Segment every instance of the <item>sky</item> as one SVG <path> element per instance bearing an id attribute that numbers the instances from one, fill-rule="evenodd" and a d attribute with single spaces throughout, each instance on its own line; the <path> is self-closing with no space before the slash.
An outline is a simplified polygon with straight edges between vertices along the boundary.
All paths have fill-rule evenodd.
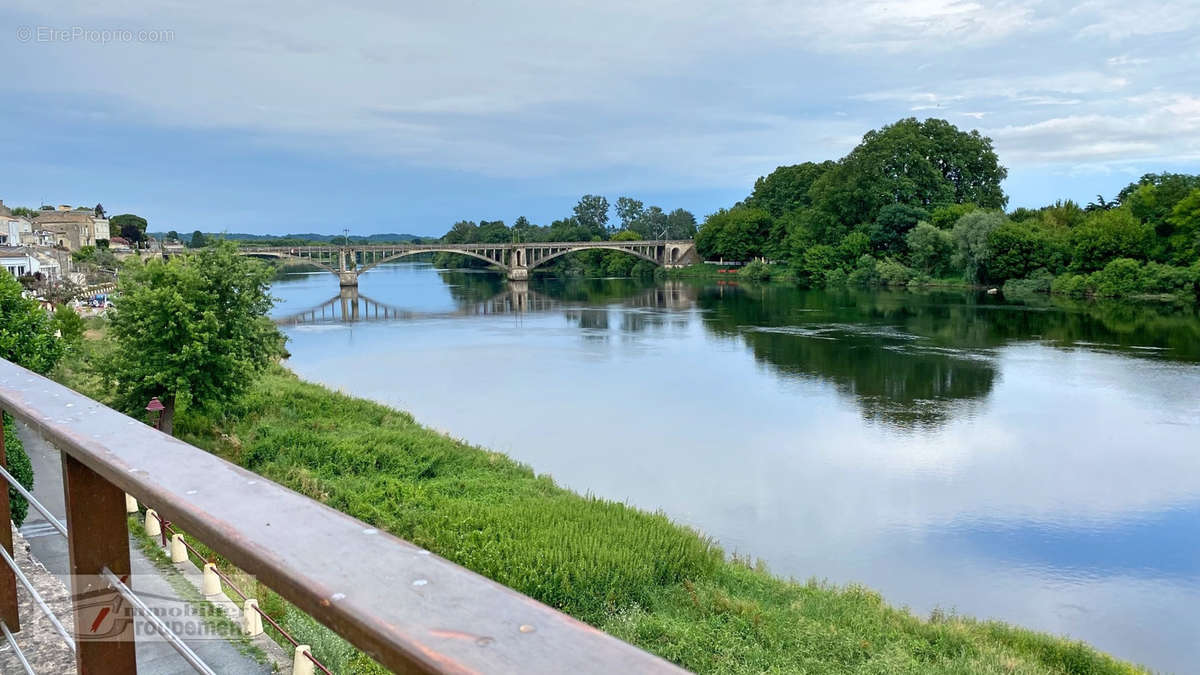
<path id="1" fill-rule="evenodd" d="M 457 220 L 528 218 L 539 225 L 567 215 L 581 194 L 624 195 L 703 216 L 747 196 L 755 179 L 781 165 L 841 158 L 868 131 L 905 117 L 938 117 L 990 137 L 1008 174 L 1009 207 L 1108 197 L 1147 171 L 1200 172 L 1200 0 L 868 0 L 816 1 L 612 0 L 584 3 L 568 0 L 398 2 L 394 0 L 296 2 L 6 0 L 0 10 L 0 199 L 7 205 L 103 203 L 110 213 L 134 212 L 149 219 L 151 231 L 376 233 L 442 234 Z"/>

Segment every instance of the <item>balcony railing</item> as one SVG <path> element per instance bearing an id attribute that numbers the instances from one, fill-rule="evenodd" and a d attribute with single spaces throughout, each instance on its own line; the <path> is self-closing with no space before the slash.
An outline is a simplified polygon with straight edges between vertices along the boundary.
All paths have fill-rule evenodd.
<path id="1" fill-rule="evenodd" d="M 57 619 L 51 620 L 73 649 L 81 674 L 136 673 L 132 622 L 117 634 L 91 638 L 96 602 L 119 597 L 138 610 L 137 588 L 131 588 L 126 494 L 154 507 L 162 519 L 182 529 L 390 669 L 404 673 L 680 673 L 679 668 L 525 596 L 262 477 L 154 429 L 8 361 L 0 360 L 0 408 L 29 426 L 62 452 L 66 523 L 60 522 L 27 494 L 31 502 L 69 541 L 73 637 Z M 0 565 L 0 628 L 24 664 L 12 634 L 20 630 L 16 583 L 26 584 L 12 557 L 11 527 L 2 526 L 0 540 L 8 565 Z M 198 672 L 212 672 L 178 636 L 165 637 Z M 0 523 L 10 519 L 8 491 L 0 488 Z"/>

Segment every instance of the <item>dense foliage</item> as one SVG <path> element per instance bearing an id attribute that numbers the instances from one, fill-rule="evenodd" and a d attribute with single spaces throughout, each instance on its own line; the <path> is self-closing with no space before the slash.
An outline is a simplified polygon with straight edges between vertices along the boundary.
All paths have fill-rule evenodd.
<path id="1" fill-rule="evenodd" d="M 9 274 L 0 272 L 0 357 L 39 373 L 45 373 L 54 368 L 64 354 L 64 342 L 55 336 L 56 327 L 50 316 L 37 301 L 23 297 L 21 285 Z M 31 464 L 15 431 L 14 420 L 5 413 L 3 421 L 7 467 L 27 489 L 32 489 L 33 475 Z M 17 526 L 21 525 L 28 511 L 28 505 L 23 496 L 10 486 L 9 495 L 12 520 Z"/>
<path id="2" fill-rule="evenodd" d="M 170 434 L 177 401 L 208 411 L 227 405 L 250 386 L 255 376 L 282 353 L 283 337 L 265 315 L 273 304 L 268 289 L 272 271 L 260 262 L 238 255 L 235 244 L 224 241 L 187 256 L 174 256 L 168 261 L 131 259 L 122 270 L 118 284 L 119 295 L 111 325 L 116 347 L 103 366 L 103 374 L 120 396 L 121 405 L 130 412 L 142 409 L 151 397 L 158 397 L 164 406 L 162 428 Z"/>
<path id="3" fill-rule="evenodd" d="M 1037 209 L 1003 210 L 1007 202 L 1000 185 L 1006 174 L 987 138 L 933 118 L 922 122 L 909 118 L 865 135 L 861 143 L 842 160 L 784 166 L 757 180 L 750 195 L 742 202 L 709 215 L 695 237 L 698 250 L 708 260 L 735 261 L 767 260 L 774 264 L 746 271 L 746 277 L 792 279 L 809 286 L 849 283 L 864 285 L 920 284 L 943 280 L 1000 286 L 1010 281 L 1041 280 L 1022 287 L 1080 295 L 1170 295 L 1196 299 L 1200 290 L 1200 176 L 1150 173 L 1121 191 L 1113 201 L 1100 196 L 1084 208 L 1068 200 Z"/>
<path id="4" fill-rule="evenodd" d="M 120 236 L 134 244 L 147 240 L 146 230 L 148 225 L 147 220 L 134 214 L 120 214 L 109 219 L 109 230 L 110 237 Z"/>

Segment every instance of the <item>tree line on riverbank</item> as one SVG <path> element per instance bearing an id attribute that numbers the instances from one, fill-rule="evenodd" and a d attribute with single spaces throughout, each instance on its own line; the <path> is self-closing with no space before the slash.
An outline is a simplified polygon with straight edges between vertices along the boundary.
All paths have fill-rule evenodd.
<path id="1" fill-rule="evenodd" d="M 692 239 L 697 232 L 696 219 L 691 212 L 680 208 L 667 212 L 663 209 L 626 196 L 619 197 L 614 204 L 618 218 L 615 222 L 609 218 L 612 207 L 605 196 L 587 194 L 581 197 L 573 208 L 572 214 L 543 226 L 535 225 L 523 216 L 517 218 L 511 227 L 501 221 L 459 221 L 438 241 L 449 244 L 583 241 L 629 241 L 663 239 Z M 549 262 L 539 270 L 559 276 L 652 276 L 655 265 L 624 253 L 612 251 L 584 251 Z M 435 266 L 444 267 L 486 267 L 486 263 L 469 257 L 448 253 L 438 253 L 434 259 Z"/>
<path id="2" fill-rule="evenodd" d="M 859 145 L 840 160 L 784 166 L 757 180 L 748 198 L 708 216 L 696 235 L 697 250 L 709 260 L 756 262 L 742 273 L 751 278 L 789 280 L 812 287 L 850 284 L 868 286 L 953 282 L 1076 295 L 1119 296 L 1165 294 L 1196 298 L 1200 293 L 1200 175 L 1167 173 L 1146 175 L 1125 187 L 1110 201 L 1101 196 L 1084 207 L 1066 199 L 1037 209 L 1021 208 L 1006 212 L 1007 199 L 1000 184 L 1007 175 L 988 139 L 976 131 L 964 132 L 944 120 L 907 118 L 866 134 Z"/>

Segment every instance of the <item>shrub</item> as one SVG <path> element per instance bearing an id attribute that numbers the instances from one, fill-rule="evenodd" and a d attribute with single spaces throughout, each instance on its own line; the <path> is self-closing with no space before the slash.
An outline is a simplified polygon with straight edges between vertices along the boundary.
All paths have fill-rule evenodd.
<path id="1" fill-rule="evenodd" d="M 34 476 L 31 463 L 24 449 L 23 444 L 15 432 L 14 419 L 6 413 L 3 413 L 4 440 L 7 468 L 26 490 L 33 490 Z M 18 493 L 16 489 L 10 485 L 8 489 L 12 522 L 19 528 L 23 524 L 28 512 L 28 504 L 24 497 Z"/>
<path id="2" fill-rule="evenodd" d="M 738 275 L 741 278 L 756 281 L 767 281 L 771 279 L 772 273 L 772 266 L 756 260 L 749 263 L 739 270 Z"/>
<path id="3" fill-rule="evenodd" d="M 824 275 L 824 282 L 826 287 L 843 287 L 847 285 L 848 281 L 848 276 L 841 268 L 835 268 L 827 271 Z"/>
<path id="4" fill-rule="evenodd" d="M 1037 269 L 1025 279 L 1010 279 L 1004 283 L 1002 290 L 1003 294 L 1008 297 L 1016 297 L 1038 293 L 1051 293 L 1054 278 L 1052 274 L 1044 269 Z"/>
<path id="5" fill-rule="evenodd" d="M 950 262 L 954 249 L 954 241 L 950 233 L 925 222 L 919 222 L 906 236 L 910 265 L 928 275 L 939 276 L 946 274 L 949 270 Z"/>
<path id="6" fill-rule="evenodd" d="M 889 286 L 901 286 L 905 285 L 914 277 L 915 273 L 912 269 L 892 259 L 887 259 L 876 264 L 876 269 L 877 275 L 880 283 Z"/>
<path id="7" fill-rule="evenodd" d="M 859 286 L 871 286 L 878 283 L 879 279 L 876 260 L 868 254 L 863 254 L 858 260 L 855 269 L 849 274 L 848 281 L 849 284 Z"/>

